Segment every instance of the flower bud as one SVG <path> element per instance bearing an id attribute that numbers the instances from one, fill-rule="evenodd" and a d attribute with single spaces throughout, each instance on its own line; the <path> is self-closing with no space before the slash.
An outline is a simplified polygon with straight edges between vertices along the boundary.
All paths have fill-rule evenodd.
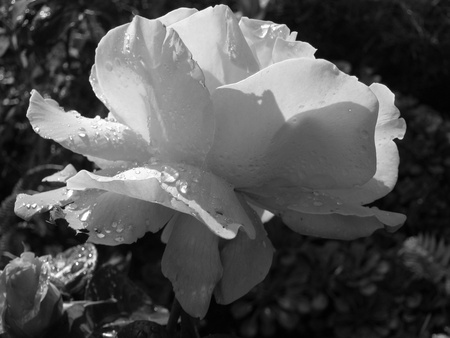
<path id="1" fill-rule="evenodd" d="M 25 252 L 18 258 L 13 259 L 0 274 L 0 309 L 1 313 L 0 326 L 0 333 L 7 332 L 15 337 L 39 337 L 62 317 L 63 311 L 63 304 L 60 292 L 49 280 L 49 274 L 50 268 L 45 259 L 36 257 L 32 252 Z"/>

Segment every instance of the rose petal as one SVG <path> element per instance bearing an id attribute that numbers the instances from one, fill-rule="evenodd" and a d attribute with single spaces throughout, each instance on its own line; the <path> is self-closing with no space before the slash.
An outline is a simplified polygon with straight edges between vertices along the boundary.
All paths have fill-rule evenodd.
<path id="1" fill-rule="evenodd" d="M 198 10 L 194 8 L 186 8 L 182 7 L 174 10 L 161 17 L 160 17 L 156 19 L 166 26 L 169 26 L 190 16 L 198 12 Z"/>
<path id="2" fill-rule="evenodd" d="M 98 157 L 108 160 L 147 161 L 150 157 L 148 150 L 148 143 L 143 140 L 141 136 L 137 134 L 122 124 L 108 121 L 98 118 L 91 119 L 82 117 L 77 113 L 73 111 L 65 113 L 53 100 L 45 99 L 36 91 L 33 90 L 30 101 L 30 105 L 27 114 L 28 119 L 36 132 L 44 138 L 50 138 L 59 143 L 66 148 L 80 154 Z"/>
<path id="3" fill-rule="evenodd" d="M 54 174 L 44 178 L 42 181 L 45 182 L 59 182 L 63 183 L 67 181 L 70 177 L 74 176 L 77 172 L 77 171 L 73 165 L 69 164 L 63 169 L 64 170 L 59 171 Z"/>
<path id="4" fill-rule="evenodd" d="M 306 235 L 334 239 L 338 239 L 351 240 L 356 238 L 369 236 L 375 231 L 384 227 L 382 221 L 389 222 L 388 226 L 396 228 L 405 222 L 405 216 L 400 214 L 393 213 L 383 214 L 382 210 L 374 211 L 375 216 L 369 217 L 348 216 L 336 214 L 320 215 L 315 215 L 292 211 L 283 212 L 281 216 L 285 224 L 295 232 Z M 397 223 L 397 226 L 392 226 Z"/>
<path id="5" fill-rule="evenodd" d="M 272 62 L 277 63 L 286 60 L 296 58 L 315 58 L 314 55 L 317 50 L 308 43 L 300 41 L 290 41 L 283 39 L 277 37 L 272 53 Z"/>
<path id="6" fill-rule="evenodd" d="M 242 204 L 251 218 L 253 222 L 256 232 L 256 239 L 250 239 L 246 234 L 241 231 L 235 238 L 226 242 L 221 250 L 220 255 L 223 267 L 223 276 L 215 290 L 215 297 L 218 303 L 224 304 L 228 304 L 243 296 L 250 291 L 253 287 L 261 282 L 266 276 L 271 266 L 274 250 L 262 224 L 259 217 L 253 209 L 241 198 Z"/>
<path id="7" fill-rule="evenodd" d="M 377 158 L 377 170 L 373 178 L 362 186 L 357 186 L 348 190 L 336 190 L 327 192 L 348 202 L 361 205 L 370 203 L 388 194 L 394 187 L 397 181 L 398 174 L 399 156 L 397 147 L 393 139 L 397 138 L 402 139 L 406 131 L 406 124 L 403 118 L 399 118 L 400 114 L 399 110 L 394 106 L 394 95 L 386 86 L 379 84 L 373 84 L 369 87 L 377 97 L 380 104 L 379 113 L 375 133 L 375 139 Z"/>
<path id="8" fill-rule="evenodd" d="M 135 16 L 131 23 L 113 29 L 101 40 L 97 49 L 95 73 L 92 77 L 93 85 L 117 119 L 139 133 L 150 143 L 152 151 L 158 158 L 170 161 L 183 161 L 191 163 L 202 163 L 211 143 L 214 131 L 214 122 L 208 90 L 203 86 L 204 78 L 202 72 L 181 40 L 173 29 L 166 29 L 160 21 Z"/>
<path id="9" fill-rule="evenodd" d="M 184 214 L 179 214 L 170 237 L 162 258 L 162 272 L 172 283 L 176 297 L 185 311 L 193 317 L 203 318 L 207 312 L 213 290 L 222 275 L 222 269 L 218 246 L 218 237 L 192 216 Z"/>
<path id="10" fill-rule="evenodd" d="M 183 41 L 189 49 L 205 75 L 205 84 L 211 93 L 218 87 L 225 84 L 235 83 L 258 71 L 259 67 L 239 27 L 238 22 L 232 11 L 227 6 L 219 5 L 214 7 L 210 7 L 198 12 L 183 20 L 178 22 L 171 26 L 177 31 Z"/>
<path id="11" fill-rule="evenodd" d="M 95 189 L 89 189 L 87 190 L 78 192 L 79 196 L 74 203 L 67 206 L 64 210 L 66 216 L 65 218 L 71 227 L 77 230 L 85 229 L 89 231 L 89 237 L 88 241 L 98 244 L 110 245 L 129 244 L 144 236 L 147 231 L 155 232 L 159 231 L 169 220 L 174 215 L 174 211 L 163 206 L 127 196 Z"/>
<path id="12" fill-rule="evenodd" d="M 57 189 L 33 195 L 19 194 L 16 199 L 14 211 L 15 211 L 16 215 L 26 220 L 30 219 L 36 214 L 45 212 L 50 210 L 56 206 L 63 206 L 73 202 L 75 197 L 73 191 L 66 188 Z"/>
<path id="13" fill-rule="evenodd" d="M 212 97 L 216 114 L 216 131 L 214 143 L 207 160 L 213 171 L 239 188 L 256 186 L 266 184 L 268 190 L 278 186 L 288 186 L 307 187 L 312 189 L 323 188 L 345 188 L 365 183 L 374 175 L 376 167 L 375 147 L 373 137 L 377 117 L 378 103 L 375 96 L 368 87 L 340 71 L 332 64 L 326 61 L 301 58 L 289 60 L 275 64 L 238 83 L 218 88 Z"/>
<path id="14" fill-rule="evenodd" d="M 404 222 L 406 218 L 404 215 L 381 211 L 376 208 L 363 207 L 359 204 L 355 204 L 330 194 L 325 191 L 304 189 L 281 189 L 266 192 L 265 198 L 262 193 L 251 195 L 250 196 L 257 204 L 275 212 L 280 212 L 282 215 L 289 211 L 295 211 L 304 214 L 320 215 L 337 214 L 345 216 L 356 216 L 366 218 L 371 217 L 375 217 L 393 231 L 399 228 Z"/>
<path id="15" fill-rule="evenodd" d="M 239 228 L 243 226 L 249 237 L 254 238 L 255 234 L 252 222 L 240 204 L 232 187 L 225 181 L 211 173 L 192 166 L 179 164 L 154 164 L 125 171 L 112 177 L 105 177 L 84 171 L 80 171 L 77 175 L 68 180 L 68 188 L 80 190 L 88 188 L 105 190 L 159 204 L 181 212 L 191 214 L 204 223 L 219 236 L 225 238 L 234 238 Z"/>
<path id="16" fill-rule="evenodd" d="M 239 22 L 239 26 L 243 34 L 255 57 L 258 61 L 261 69 L 265 68 L 274 63 L 293 58 L 307 57 L 314 58 L 315 49 L 308 43 L 292 40 L 289 28 L 283 24 L 277 24 L 270 21 L 259 20 L 242 17 Z"/>

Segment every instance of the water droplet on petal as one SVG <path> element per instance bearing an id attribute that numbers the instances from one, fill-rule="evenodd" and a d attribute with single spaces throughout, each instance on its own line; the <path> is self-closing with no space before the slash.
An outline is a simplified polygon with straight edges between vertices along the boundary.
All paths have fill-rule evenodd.
<path id="1" fill-rule="evenodd" d="M 39 127 L 35 127 L 33 128 L 36 133 L 39 133 L 40 129 Z"/>
<path id="2" fill-rule="evenodd" d="M 84 263 L 78 261 L 73 264 L 72 264 L 71 268 L 71 272 L 72 274 L 77 272 L 83 269 L 84 267 Z"/>
<path id="3" fill-rule="evenodd" d="M 118 224 L 116 228 L 116 232 L 119 233 L 123 232 L 124 230 L 124 228 L 123 224 Z"/>
<path id="4" fill-rule="evenodd" d="M 188 191 L 188 183 L 186 181 L 182 180 L 180 180 L 177 184 L 178 191 L 183 194 L 186 194 Z"/>
<path id="5" fill-rule="evenodd" d="M 124 237 L 120 236 L 117 236 L 114 240 L 119 243 L 123 242 L 124 241 Z"/>
<path id="6" fill-rule="evenodd" d="M 85 133 L 81 133 L 81 132 L 77 135 L 82 138 L 88 137 L 87 136 L 87 134 Z"/>
<path id="7" fill-rule="evenodd" d="M 92 211 L 90 210 L 89 210 L 85 212 L 80 216 L 80 221 L 84 222 L 87 221 L 87 220 L 89 217 Z"/>
<path id="8" fill-rule="evenodd" d="M 98 238 L 104 238 L 105 236 L 106 235 L 102 233 L 98 233 L 96 234 Z"/>
<path id="9" fill-rule="evenodd" d="M 175 182 L 179 176 L 179 174 L 174 168 L 165 166 L 164 165 L 163 170 L 161 173 L 161 178 L 162 182 L 171 183 Z"/>
<path id="10" fill-rule="evenodd" d="M 34 202 L 31 206 L 32 209 L 36 209 L 37 208 L 37 204 L 35 203 Z"/>
<path id="11" fill-rule="evenodd" d="M 29 209 L 31 208 L 31 204 L 26 204 L 26 208 Z"/>

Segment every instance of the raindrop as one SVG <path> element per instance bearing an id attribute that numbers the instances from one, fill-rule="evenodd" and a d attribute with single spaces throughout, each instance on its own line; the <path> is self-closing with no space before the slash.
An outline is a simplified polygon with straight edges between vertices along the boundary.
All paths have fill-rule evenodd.
<path id="1" fill-rule="evenodd" d="M 87 220 L 89 217 L 91 213 L 91 210 L 89 210 L 85 212 L 80 216 L 80 221 L 84 222 L 87 221 Z"/>
<path id="2" fill-rule="evenodd" d="M 32 210 L 33 209 L 36 209 L 37 208 L 37 204 L 35 203 L 31 205 Z"/>
<path id="3" fill-rule="evenodd" d="M 39 133 L 40 129 L 39 127 L 34 127 L 34 131 L 37 133 Z"/>
<path id="4" fill-rule="evenodd" d="M 124 43 L 124 47 L 123 51 L 128 54 L 131 53 L 131 38 L 130 34 L 126 33 L 125 36 Z"/>
<path id="5" fill-rule="evenodd" d="M 122 224 L 118 224 L 117 229 L 116 227 L 116 232 L 118 233 L 122 233 L 124 230 L 124 226 Z"/>
<path id="6" fill-rule="evenodd" d="M 29 209 L 31 208 L 31 205 L 30 204 L 26 204 L 26 208 Z"/>
<path id="7" fill-rule="evenodd" d="M 171 183 L 175 182 L 179 176 L 179 174 L 174 168 L 165 166 L 164 165 L 163 170 L 161 173 L 161 178 L 162 182 Z"/>
<path id="8" fill-rule="evenodd" d="M 140 174 L 140 170 L 137 168 L 135 168 L 134 171 L 136 174 Z"/>
<path id="9" fill-rule="evenodd" d="M 104 238 L 105 236 L 106 235 L 102 233 L 98 233 L 96 234 L 98 238 Z"/>
<path id="10" fill-rule="evenodd" d="M 188 192 L 188 183 L 186 181 L 182 180 L 180 180 L 177 184 L 178 190 L 180 193 L 185 194 Z"/>
<path id="11" fill-rule="evenodd" d="M 119 243 L 123 242 L 124 241 L 124 237 L 120 236 L 119 236 L 114 239 L 114 240 Z"/>
<path id="12" fill-rule="evenodd" d="M 118 224 L 116 223 L 118 222 L 114 222 L 110 225 L 114 228 L 116 228 Z"/>
<path id="13" fill-rule="evenodd" d="M 105 67 L 107 71 L 111 71 L 113 70 L 113 66 L 112 63 L 108 61 L 108 62 L 105 63 Z"/>
<path id="14" fill-rule="evenodd" d="M 72 265 L 71 270 L 71 272 L 72 274 L 77 272 L 83 269 L 84 267 L 84 263 L 80 262 L 76 262 Z"/>

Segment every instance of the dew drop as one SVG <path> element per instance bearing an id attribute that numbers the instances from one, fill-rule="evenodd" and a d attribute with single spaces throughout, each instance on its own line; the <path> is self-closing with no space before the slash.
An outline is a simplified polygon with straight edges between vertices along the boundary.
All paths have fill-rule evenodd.
<path id="1" fill-rule="evenodd" d="M 33 209 L 36 209 L 37 208 L 37 204 L 35 203 L 31 205 L 32 210 Z"/>
<path id="2" fill-rule="evenodd" d="M 80 262 L 74 262 L 76 263 L 72 264 L 71 269 L 71 273 L 73 274 L 83 269 L 84 267 L 84 263 Z"/>
<path id="3" fill-rule="evenodd" d="M 179 174 L 174 168 L 165 166 L 164 165 L 163 170 L 161 173 L 161 178 L 162 182 L 171 183 L 175 182 L 179 176 Z"/>
<path id="4" fill-rule="evenodd" d="M 39 133 L 40 129 L 39 127 L 35 127 L 33 128 L 36 133 Z"/>
<path id="5" fill-rule="evenodd" d="M 91 213 L 91 210 L 89 210 L 85 212 L 80 216 L 80 221 L 84 222 L 87 221 L 87 220 L 89 217 Z"/>
<path id="6" fill-rule="evenodd" d="M 105 67 L 107 71 L 111 71 L 113 70 L 113 66 L 112 63 L 108 61 L 108 62 L 105 63 Z"/>
<path id="7" fill-rule="evenodd" d="M 118 233 L 122 233 L 124 230 L 124 226 L 122 224 L 118 224 L 116 228 L 116 232 Z"/>
<path id="8" fill-rule="evenodd" d="M 188 191 L 188 183 L 186 181 L 182 180 L 180 180 L 177 184 L 178 191 L 183 194 L 186 194 Z"/>
<path id="9" fill-rule="evenodd" d="M 96 234 L 98 238 L 104 238 L 105 236 L 106 235 L 102 233 L 98 233 Z"/>
<path id="10" fill-rule="evenodd" d="M 118 222 L 114 222 L 110 225 L 114 228 L 116 228 L 118 224 L 116 223 Z"/>
<path id="11" fill-rule="evenodd" d="M 124 241 L 124 237 L 120 236 L 117 236 L 114 240 L 119 243 L 123 242 Z"/>
<path id="12" fill-rule="evenodd" d="M 84 138 L 88 136 L 86 135 L 88 134 L 80 132 L 78 135 L 80 138 Z"/>
<path id="13" fill-rule="evenodd" d="M 29 209 L 31 208 L 31 204 L 26 204 L 26 208 Z"/>

